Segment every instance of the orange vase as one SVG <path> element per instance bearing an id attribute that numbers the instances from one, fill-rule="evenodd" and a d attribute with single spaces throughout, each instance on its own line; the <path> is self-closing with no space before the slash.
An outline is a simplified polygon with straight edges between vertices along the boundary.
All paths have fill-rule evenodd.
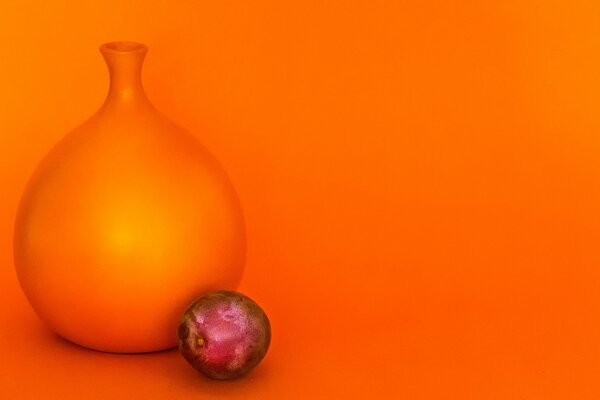
<path id="1" fill-rule="evenodd" d="M 59 142 L 40 163 L 25 189 L 16 218 L 14 242 L 15 267 L 22 289 L 34 309 L 50 328 L 66 339 L 92 349 L 114 352 L 149 352 L 173 347 L 176 342 L 176 328 L 180 315 L 194 298 L 211 289 L 235 289 L 243 273 L 246 245 L 244 222 L 240 204 L 228 176 L 209 152 L 191 135 L 158 112 L 145 97 L 141 81 L 141 68 L 147 49 L 145 45 L 131 42 L 112 42 L 99 47 L 110 71 L 110 90 L 104 103 L 94 115 Z"/>

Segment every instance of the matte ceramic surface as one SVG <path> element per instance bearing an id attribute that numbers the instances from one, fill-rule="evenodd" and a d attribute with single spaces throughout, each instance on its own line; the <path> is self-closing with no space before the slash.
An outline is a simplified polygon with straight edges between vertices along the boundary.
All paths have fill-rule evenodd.
<path id="1" fill-rule="evenodd" d="M 15 265 L 21 286 L 34 309 L 50 328 L 68 340 L 93 349 L 115 352 L 145 352 L 165 349 L 175 345 L 178 319 L 191 300 L 204 292 L 215 289 L 234 289 L 243 275 L 246 244 L 244 222 L 240 204 L 228 176 L 212 155 L 190 134 L 157 111 L 145 96 L 141 81 L 141 68 L 147 49 L 142 43 L 114 42 L 102 45 L 100 49 L 110 71 L 110 89 L 105 102 L 93 116 L 71 132 L 53 148 L 36 169 L 22 197 L 15 225 L 14 244 Z"/>

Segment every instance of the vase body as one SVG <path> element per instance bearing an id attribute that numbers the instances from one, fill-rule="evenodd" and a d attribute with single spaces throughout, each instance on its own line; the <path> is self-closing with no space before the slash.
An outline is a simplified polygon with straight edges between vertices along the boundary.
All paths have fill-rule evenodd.
<path id="1" fill-rule="evenodd" d="M 114 352 L 147 352 L 170 348 L 176 344 L 176 328 L 180 315 L 194 299 L 208 290 L 235 289 L 243 274 L 246 246 L 244 222 L 240 204 L 227 174 L 205 147 L 190 134 L 157 111 L 144 95 L 141 80 L 141 69 L 147 46 L 130 42 L 105 43 L 100 48 L 110 71 L 110 89 L 105 102 L 93 116 L 62 139 L 39 164 L 24 191 L 16 218 L 14 238 L 15 265 L 20 284 L 30 304 L 51 329 L 66 339 L 92 349 Z"/>

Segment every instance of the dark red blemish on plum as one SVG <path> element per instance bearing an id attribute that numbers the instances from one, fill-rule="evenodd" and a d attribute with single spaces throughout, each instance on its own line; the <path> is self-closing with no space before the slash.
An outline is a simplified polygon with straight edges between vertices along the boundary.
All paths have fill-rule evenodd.
<path id="1" fill-rule="evenodd" d="M 181 323 L 178 327 L 178 338 L 182 340 L 187 339 L 189 336 L 189 329 L 187 325 L 183 323 Z"/>

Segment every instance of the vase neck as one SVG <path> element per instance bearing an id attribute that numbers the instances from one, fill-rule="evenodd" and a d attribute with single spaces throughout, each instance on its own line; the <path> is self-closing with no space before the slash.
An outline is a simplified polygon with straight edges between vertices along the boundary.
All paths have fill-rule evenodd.
<path id="1" fill-rule="evenodd" d="M 132 42 L 111 42 L 100 45 L 100 50 L 108 67 L 110 75 L 110 87 L 105 103 L 139 104 L 148 102 L 143 89 L 141 77 L 142 66 L 147 52 L 147 48 L 144 44 Z"/>

